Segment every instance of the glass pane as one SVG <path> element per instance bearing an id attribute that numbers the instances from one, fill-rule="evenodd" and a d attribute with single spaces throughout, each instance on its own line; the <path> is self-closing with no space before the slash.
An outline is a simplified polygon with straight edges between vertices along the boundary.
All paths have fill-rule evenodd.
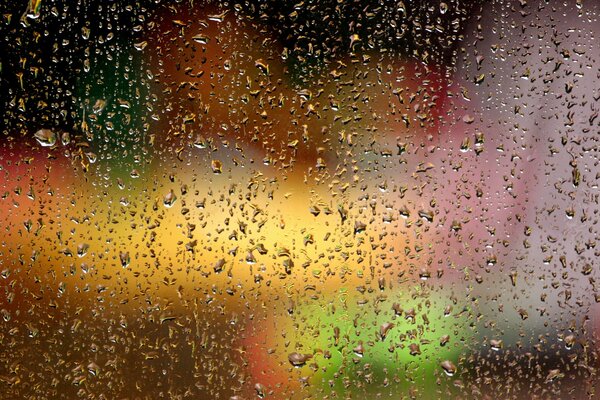
<path id="1" fill-rule="evenodd" d="M 6 1 L 0 6 L 1 76 L 0 205 L 0 389 L 1 398 L 176 399 L 436 399 L 441 398 L 592 399 L 598 392 L 598 227 L 600 56 L 600 3 L 593 1 L 253 1 L 28 1 Z"/>

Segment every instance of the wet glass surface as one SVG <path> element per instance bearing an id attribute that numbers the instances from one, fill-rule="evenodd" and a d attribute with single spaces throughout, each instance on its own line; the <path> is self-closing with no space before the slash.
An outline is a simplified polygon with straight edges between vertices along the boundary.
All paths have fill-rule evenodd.
<path id="1" fill-rule="evenodd" d="M 599 359 L 598 219 L 600 60 L 600 3 L 592 1 L 244 1 L 29 1 L 4 1 L 0 6 L 1 143 L 0 147 L 0 398 L 174 399 L 534 399 L 587 399 L 597 397 Z"/>

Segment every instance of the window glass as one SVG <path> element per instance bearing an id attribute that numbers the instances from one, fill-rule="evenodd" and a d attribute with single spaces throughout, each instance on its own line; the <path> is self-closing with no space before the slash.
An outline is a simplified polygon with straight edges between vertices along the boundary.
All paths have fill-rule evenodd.
<path id="1" fill-rule="evenodd" d="M 600 3 L 591 0 L 397 1 L 328 1 L 72 0 L 9 1 L 0 4 L 0 232 L 0 398 L 171 399 L 586 399 L 598 396 L 600 309 L 598 226 L 599 198 Z"/>

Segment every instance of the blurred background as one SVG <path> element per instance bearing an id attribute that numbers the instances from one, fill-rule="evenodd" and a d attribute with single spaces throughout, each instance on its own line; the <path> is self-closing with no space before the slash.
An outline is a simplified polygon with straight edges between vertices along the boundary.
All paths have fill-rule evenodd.
<path id="1" fill-rule="evenodd" d="M 599 310 L 597 303 L 598 133 L 600 3 L 589 1 L 247 1 L 242 3 L 199 1 L 7 1 L 0 5 L 2 137 L 0 147 L 0 398 L 180 399 L 489 398 L 524 399 L 587 399 L 597 397 Z"/>

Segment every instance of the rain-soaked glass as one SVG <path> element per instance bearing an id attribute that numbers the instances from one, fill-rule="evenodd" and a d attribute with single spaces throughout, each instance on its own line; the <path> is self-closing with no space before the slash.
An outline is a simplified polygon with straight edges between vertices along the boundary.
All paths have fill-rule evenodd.
<path id="1" fill-rule="evenodd" d="M 600 129 L 600 2 L 595 0 L 293 0 L 204 1 L 200 0 L 2 0 L 0 8 L 0 399 L 589 399 L 600 397 L 599 149 Z"/>

